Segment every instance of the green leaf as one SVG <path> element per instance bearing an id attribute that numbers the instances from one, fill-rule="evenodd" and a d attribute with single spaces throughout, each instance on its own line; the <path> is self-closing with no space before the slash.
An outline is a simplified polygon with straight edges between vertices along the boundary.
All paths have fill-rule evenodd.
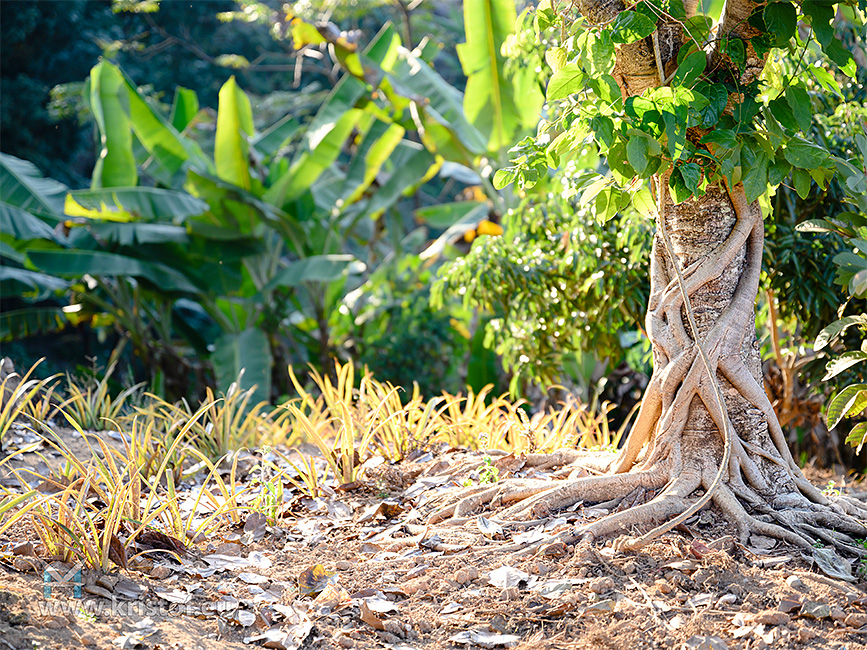
<path id="1" fill-rule="evenodd" d="M 823 219 L 812 219 L 799 223 L 795 228 L 797 232 L 805 232 L 822 233 L 835 232 L 836 229 L 832 223 Z"/>
<path id="2" fill-rule="evenodd" d="M 708 133 L 702 138 L 701 142 L 707 144 L 716 144 L 727 149 L 734 149 L 737 145 L 736 133 L 732 130 L 728 129 L 716 129 Z"/>
<path id="3" fill-rule="evenodd" d="M 595 200 L 595 213 L 597 221 L 603 223 L 608 221 L 614 217 L 623 206 L 624 202 L 624 193 L 619 189 L 612 187 L 606 187 L 600 191 Z"/>
<path id="4" fill-rule="evenodd" d="M 830 155 L 825 149 L 799 138 L 800 139 L 792 139 L 788 144 L 785 150 L 785 158 L 795 167 L 808 170 L 818 168 L 828 163 L 830 159 Z"/>
<path id="5" fill-rule="evenodd" d="M 517 171 L 513 169 L 501 169 L 494 173 L 493 182 L 495 189 L 500 190 L 514 182 L 517 177 Z"/>
<path id="6" fill-rule="evenodd" d="M 819 334 L 814 345 L 814 350 L 819 351 L 823 349 L 829 344 L 831 340 L 838 336 L 850 327 L 855 326 L 867 327 L 867 315 L 858 315 L 848 316 L 838 320 L 825 327 Z"/>
<path id="7" fill-rule="evenodd" d="M 264 158 L 269 159 L 276 155 L 290 140 L 293 136 L 301 130 L 302 126 L 299 122 L 290 115 L 283 116 L 283 118 L 261 133 L 256 135 L 250 142 L 251 146 Z"/>
<path id="8" fill-rule="evenodd" d="M 338 157 L 346 141 L 362 115 L 362 111 L 358 109 L 350 109 L 331 128 L 327 129 L 322 140 L 308 140 L 307 146 L 314 146 L 313 150 L 305 148 L 298 152 L 288 170 L 277 179 L 264 195 L 265 200 L 281 209 L 289 202 L 301 196 Z"/>
<path id="9" fill-rule="evenodd" d="M 662 115 L 665 127 L 665 132 L 668 141 L 667 144 L 672 161 L 678 161 L 684 150 L 686 142 L 686 121 L 679 121 L 674 114 L 668 111 L 663 111 Z"/>
<path id="10" fill-rule="evenodd" d="M 69 216 L 114 221 L 128 221 L 142 219 L 166 221 L 178 224 L 184 222 L 187 218 L 200 215 L 208 210 L 207 203 L 185 192 L 147 187 L 128 187 L 98 190 L 74 190 L 67 195 L 64 211 Z"/>
<path id="11" fill-rule="evenodd" d="M 656 25 L 654 21 L 645 15 L 632 11 L 627 10 L 619 13 L 611 25 L 612 35 L 613 42 L 624 44 L 629 43 L 645 38 L 653 33 L 656 29 Z"/>
<path id="12" fill-rule="evenodd" d="M 675 204 L 679 204 L 688 199 L 693 194 L 687 186 L 682 176 L 680 167 L 676 167 L 669 177 L 669 186 L 671 197 Z"/>
<path id="13" fill-rule="evenodd" d="M 730 58 L 733 63 L 740 69 L 742 69 L 745 63 L 745 47 L 743 41 L 737 37 L 730 37 L 721 39 L 721 51 Z"/>
<path id="14" fill-rule="evenodd" d="M 693 195 L 697 194 L 702 175 L 701 168 L 695 163 L 690 162 L 686 164 L 679 166 L 679 170 L 683 179 L 685 185 Z"/>
<path id="15" fill-rule="evenodd" d="M 826 417 L 827 426 L 829 430 L 834 429 L 844 417 L 858 415 L 867 405 L 867 384 L 861 383 L 847 386 L 836 395 L 831 401 L 828 406 Z"/>
<path id="16" fill-rule="evenodd" d="M 20 208 L 4 203 L 0 203 L 0 233 L 10 236 L 19 242 L 24 242 L 30 240 L 43 239 L 55 241 L 56 237 L 53 229 L 47 224 L 36 216 Z"/>
<path id="17" fill-rule="evenodd" d="M 844 353 L 831 361 L 826 366 L 826 373 L 822 381 L 826 381 L 836 376 L 851 367 L 867 359 L 867 352 L 857 351 L 850 351 Z"/>
<path id="18" fill-rule="evenodd" d="M 690 38 L 702 45 L 709 38 L 713 24 L 713 20 L 708 16 L 699 14 L 686 19 L 683 24 Z"/>
<path id="19" fill-rule="evenodd" d="M 68 189 L 65 185 L 53 179 L 44 177 L 32 163 L 7 154 L 0 153 L 0 198 L 2 202 L 29 212 L 60 217 L 63 212 L 64 197 Z"/>
<path id="20" fill-rule="evenodd" d="M 770 166 L 769 169 L 769 176 L 768 180 L 770 184 L 775 187 L 788 177 L 792 169 L 791 164 L 783 158 L 778 156 Z"/>
<path id="21" fill-rule="evenodd" d="M 804 0 L 801 4 L 801 8 L 806 17 L 810 17 L 810 22 L 817 39 L 824 49 L 834 38 L 834 28 L 830 24 L 834 17 L 835 13 L 832 4 L 820 0 L 816 1 L 812 0 Z"/>
<path id="22" fill-rule="evenodd" d="M 794 169 L 792 173 L 793 184 L 797 194 L 802 199 L 806 199 L 809 195 L 812 182 L 812 179 L 808 171 L 801 169 Z"/>
<path id="23" fill-rule="evenodd" d="M 543 100 L 536 81 L 522 68 L 518 68 L 510 76 L 506 72 L 506 59 L 502 52 L 503 45 L 514 32 L 517 15 L 514 0 L 477 0 L 463 3 L 466 42 L 457 46 L 457 51 L 464 73 L 467 77 L 463 106 L 467 118 L 487 139 L 488 150 L 497 151 L 506 148 L 522 134 L 537 125 Z"/>
<path id="24" fill-rule="evenodd" d="M 789 102 L 781 96 L 768 102 L 768 108 L 775 119 L 786 129 L 791 132 L 795 132 L 799 130 L 798 122 L 795 117 Z"/>
<path id="25" fill-rule="evenodd" d="M 192 121 L 196 116 L 199 110 L 199 103 L 197 95 L 194 90 L 178 86 L 175 91 L 170 117 L 170 123 L 178 132 L 182 132 Z"/>
<path id="26" fill-rule="evenodd" d="M 748 202 L 753 202 L 767 190 L 768 184 L 768 171 L 769 161 L 767 156 L 764 151 L 754 146 L 742 148 L 741 157 L 741 161 L 743 173 L 742 181 L 746 197 Z"/>
<path id="27" fill-rule="evenodd" d="M 763 17 L 768 34 L 775 39 L 776 44 L 783 45 L 789 41 L 794 35 L 796 24 L 796 11 L 794 5 L 789 2 L 772 2 L 765 6 L 763 13 Z"/>
<path id="28" fill-rule="evenodd" d="M 0 267 L 0 293 L 9 297 L 29 295 L 39 299 L 46 298 L 53 292 L 66 290 L 69 286 L 70 282 L 61 279 L 48 274 L 12 267 L 3 263 Z"/>
<path id="29" fill-rule="evenodd" d="M 678 65 L 671 83 L 672 86 L 680 86 L 691 87 L 699 78 L 706 68 L 707 62 L 707 56 L 704 51 L 698 50 L 686 56 L 684 60 Z"/>
<path id="30" fill-rule="evenodd" d="M 329 283 L 344 277 L 348 273 L 362 273 L 366 266 L 352 255 L 334 254 L 311 256 L 298 261 L 291 262 L 274 276 L 265 288 L 266 291 L 272 290 L 278 287 L 297 287 L 306 282 Z"/>
<path id="31" fill-rule="evenodd" d="M 417 220 L 434 228 L 441 229 L 449 228 L 461 220 L 469 213 L 483 206 L 487 206 L 487 204 L 479 201 L 458 201 L 460 202 L 444 203 L 419 209 L 414 212 Z"/>
<path id="32" fill-rule="evenodd" d="M 261 402 L 270 401 L 272 356 L 267 336 L 261 330 L 251 328 L 238 333 L 226 333 L 215 342 L 211 359 L 216 377 L 218 390 L 225 394 L 233 383 L 241 379 L 238 388 L 243 391 L 256 386 L 248 405 L 252 407 Z"/>
<path id="33" fill-rule="evenodd" d="M 164 291 L 174 291 L 196 293 L 197 289 L 183 274 L 163 264 L 156 262 L 149 262 L 123 255 L 97 251 L 75 250 L 29 251 L 28 257 L 34 267 L 55 276 L 76 278 L 88 274 L 92 276 L 130 276 L 144 278 Z"/>
<path id="34" fill-rule="evenodd" d="M 577 63 L 571 63 L 566 65 L 553 74 L 549 82 L 546 95 L 549 102 L 563 99 L 574 93 L 581 91 L 584 87 L 586 76 Z"/>
<path id="35" fill-rule="evenodd" d="M 579 57 L 586 71 L 592 76 L 610 73 L 613 69 L 615 61 L 615 51 L 610 32 L 606 31 L 597 34 L 588 30 L 583 30 L 576 40 L 576 48 L 579 53 Z"/>
<path id="36" fill-rule="evenodd" d="M 565 66 L 568 62 L 568 53 L 564 47 L 554 47 L 546 50 L 545 55 L 546 61 L 553 72 L 556 72 Z"/>
<path id="37" fill-rule="evenodd" d="M 408 140 L 402 140 L 392 153 L 389 163 L 392 168 L 390 175 L 373 194 L 366 208 L 365 213 L 369 218 L 378 218 L 384 211 L 392 206 L 401 197 L 412 192 L 435 174 L 438 170 L 441 163 L 437 161 L 436 157 L 423 146 Z"/>
<path id="38" fill-rule="evenodd" d="M 104 187 L 133 186 L 137 184 L 138 178 L 137 166 L 132 147 L 132 133 L 130 129 L 127 89 L 122 76 L 117 68 L 103 60 L 90 71 L 90 106 L 101 136 L 101 147 L 92 176 L 92 188 L 96 189 Z"/>
<path id="39" fill-rule="evenodd" d="M 845 442 L 853 447 L 857 446 L 856 453 L 860 453 L 861 450 L 867 438 L 867 422 L 860 422 L 853 427 L 846 439 Z"/>
<path id="40" fill-rule="evenodd" d="M 795 120 L 798 126 L 803 132 L 808 133 L 810 130 L 812 122 L 812 108 L 810 98 L 806 90 L 798 86 L 790 86 L 786 89 L 785 98 L 791 109 Z"/>
<path id="41" fill-rule="evenodd" d="M 728 101 L 728 92 L 723 84 L 710 84 L 706 82 L 699 82 L 695 87 L 695 91 L 704 96 L 708 101 L 707 105 L 698 112 L 701 118 L 701 126 L 706 128 L 711 127 L 718 122 Z"/>
<path id="42" fill-rule="evenodd" d="M 626 147 L 627 158 L 630 164 L 635 170 L 639 176 L 643 176 L 648 164 L 648 145 L 647 138 L 635 135 L 628 140 Z"/>
<path id="43" fill-rule="evenodd" d="M 212 170 L 212 165 L 196 142 L 180 135 L 177 131 L 162 114 L 152 108 L 131 81 L 117 68 L 118 73 L 122 75 L 126 84 L 126 94 L 128 105 L 129 123 L 138 140 L 152 158 L 142 166 L 143 171 L 158 177 L 168 185 L 174 176 L 186 164 L 199 171 L 206 172 Z"/>
<path id="44" fill-rule="evenodd" d="M 388 159 L 402 140 L 406 130 L 398 124 L 386 122 L 376 119 L 365 134 L 354 155 L 346 174 L 344 191 L 342 196 L 343 206 L 351 205 L 358 200 L 371 185 Z"/>
<path id="45" fill-rule="evenodd" d="M 248 141 L 253 133 L 252 111 L 249 99 L 236 83 L 232 75 L 220 90 L 214 156 L 217 176 L 223 180 L 238 186 L 248 191 L 252 190 L 248 147 Z"/>

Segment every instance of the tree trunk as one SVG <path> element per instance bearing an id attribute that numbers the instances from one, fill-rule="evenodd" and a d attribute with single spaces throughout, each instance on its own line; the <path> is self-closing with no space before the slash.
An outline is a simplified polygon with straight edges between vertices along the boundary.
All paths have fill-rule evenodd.
<path id="1" fill-rule="evenodd" d="M 432 514 L 430 521 L 464 516 L 484 502 L 515 503 L 499 514 L 501 518 L 537 517 L 579 501 L 616 503 L 629 495 L 629 501 L 641 503 L 642 495 L 650 495 L 648 502 L 621 510 L 580 528 L 578 536 L 594 538 L 644 525 L 668 522 L 643 538 L 625 542 L 634 548 L 671 527 L 711 499 L 736 528 L 742 543 L 753 533 L 770 535 L 809 549 L 819 539 L 858 556 L 867 554 L 853 539 L 867 537 L 867 529 L 853 517 L 867 518 L 867 507 L 847 496 L 830 499 L 807 481 L 792 457 L 764 387 L 755 324 L 755 310 L 764 242 L 764 226 L 758 203 L 748 204 L 742 185 L 727 187 L 724 182 L 707 187 L 704 195 L 675 205 L 668 192 L 668 175 L 653 177 L 652 187 L 658 199 L 658 216 L 650 267 L 651 287 L 646 324 L 653 351 L 653 372 L 635 424 L 622 451 L 614 458 L 566 450 L 550 455 L 527 456 L 526 464 L 546 466 L 571 462 L 608 471 L 603 474 L 567 481 L 552 488 L 550 481 L 525 481 L 479 490 Z M 618 47 L 614 75 L 625 99 L 662 84 L 682 45 L 680 23 L 660 19 L 653 37 Z M 739 84 L 749 84 L 761 71 L 765 61 L 757 56 L 748 39 L 759 33 L 746 22 L 757 5 L 749 0 L 728 0 L 718 33 L 744 40 L 746 65 L 738 73 L 720 53 L 709 52 L 710 69 L 734 75 Z M 608 24 L 626 7 L 618 0 L 577 0 L 580 11 L 591 23 Z M 692 329 L 684 293 L 689 297 L 697 332 Z M 686 134 L 697 142 L 701 134 Z"/>

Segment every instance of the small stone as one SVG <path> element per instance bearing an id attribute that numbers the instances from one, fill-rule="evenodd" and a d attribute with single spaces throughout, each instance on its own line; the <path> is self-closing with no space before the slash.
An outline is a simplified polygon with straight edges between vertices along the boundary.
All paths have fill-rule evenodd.
<path id="1" fill-rule="evenodd" d="M 629 560 L 623 565 L 622 569 L 625 575 L 634 575 L 637 571 L 637 565 L 635 561 Z"/>
<path id="2" fill-rule="evenodd" d="M 472 581 L 473 581 L 477 579 L 479 575 L 478 569 L 475 567 L 469 567 L 466 569 L 468 577 Z"/>
<path id="3" fill-rule="evenodd" d="M 458 569 L 453 576 L 454 581 L 462 585 L 463 585 L 470 581 L 466 570 L 462 569 Z"/>
<path id="4" fill-rule="evenodd" d="M 429 621 L 424 619 L 417 622 L 417 626 L 419 631 L 423 633 L 428 633 L 434 630 L 435 626 Z"/>
<path id="5" fill-rule="evenodd" d="M 340 560 L 335 563 L 335 568 L 340 571 L 345 571 L 350 569 L 353 567 L 353 563 L 345 560 Z M 352 647 L 350 646 L 344 646 L 347 647 Z M 346 637 L 341 637 L 344 638 Z"/>
<path id="6" fill-rule="evenodd" d="M 117 583 L 119 578 L 115 576 L 105 574 L 98 577 L 95 584 L 107 590 L 112 591 Z"/>
<path id="7" fill-rule="evenodd" d="M 68 622 L 66 618 L 61 616 L 49 616 L 43 620 L 42 626 L 49 629 L 62 629 L 68 626 Z"/>
<path id="8" fill-rule="evenodd" d="M 562 557 L 568 553 L 568 546 L 564 543 L 560 541 L 553 542 L 544 546 L 540 549 L 540 554 L 545 556 L 554 557 Z M 581 562 L 580 558 L 578 561 Z"/>
<path id="9" fill-rule="evenodd" d="M 686 641 L 682 647 L 685 650 L 727 650 L 728 647 L 724 640 L 716 636 L 696 635 Z"/>
<path id="10" fill-rule="evenodd" d="M 737 596 L 730 594 L 725 594 L 718 599 L 718 605 L 729 605 L 733 604 L 737 602 Z"/>
<path id="11" fill-rule="evenodd" d="M 339 646 L 343 648 L 354 648 L 355 643 L 351 637 L 345 636 L 340 636 L 336 641 Z"/>
<path id="12" fill-rule="evenodd" d="M 859 628 L 867 625 L 867 614 L 863 613 L 852 613 L 844 618 L 844 624 L 848 626 L 853 627 Z"/>
<path id="13" fill-rule="evenodd" d="M 154 579 L 158 580 L 162 580 L 167 578 L 173 574 L 172 569 L 166 566 L 162 565 L 155 565 L 149 572 L 149 576 Z"/>
<path id="14" fill-rule="evenodd" d="M 807 643 L 815 638 L 819 635 L 814 630 L 808 627 L 803 627 L 798 630 L 797 634 L 797 638 L 800 643 Z"/>
<path id="15" fill-rule="evenodd" d="M 614 589 L 614 582 L 612 578 L 608 576 L 592 580 L 591 581 L 588 586 L 590 591 L 597 594 L 601 594 Z"/>
<path id="16" fill-rule="evenodd" d="M 791 618 L 788 614 L 781 611 L 768 610 L 750 615 L 744 617 L 745 621 L 750 624 L 757 625 L 766 625 L 770 626 L 781 625 L 786 625 L 790 622 Z"/>
<path id="17" fill-rule="evenodd" d="M 831 614 L 831 607 L 825 603 L 813 601 L 806 601 L 803 605 L 800 611 L 800 615 L 809 618 L 820 619 L 829 617 Z"/>
<path id="18" fill-rule="evenodd" d="M 391 572 L 387 572 L 382 575 L 382 581 L 385 582 L 389 583 L 393 583 L 397 581 L 397 576 L 396 574 Z"/>
<path id="19" fill-rule="evenodd" d="M 403 589 L 406 594 L 411 595 L 421 592 L 423 593 L 430 591 L 430 585 L 427 579 L 422 578 L 417 580 L 411 581 L 403 585 Z"/>
<path id="20" fill-rule="evenodd" d="M 405 637 L 405 631 L 404 627 L 401 622 L 396 619 L 387 619 L 383 621 L 383 626 L 385 631 L 399 638 Z"/>
<path id="21" fill-rule="evenodd" d="M 799 577 L 794 575 L 791 575 L 786 578 L 786 583 L 790 588 L 797 589 L 803 587 L 803 583 Z"/>
<path id="22" fill-rule="evenodd" d="M 655 586 L 658 593 L 663 594 L 668 594 L 673 593 L 674 589 L 671 584 L 664 580 L 660 579 L 655 581 Z"/>
<path id="23" fill-rule="evenodd" d="M 838 606 L 835 606 L 830 609 L 830 615 L 831 619 L 837 621 L 841 621 L 845 619 L 846 615 L 844 611 Z"/>

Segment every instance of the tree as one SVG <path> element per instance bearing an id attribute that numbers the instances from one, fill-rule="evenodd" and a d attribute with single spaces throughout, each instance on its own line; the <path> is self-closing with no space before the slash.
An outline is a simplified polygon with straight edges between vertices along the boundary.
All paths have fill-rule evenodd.
<path id="1" fill-rule="evenodd" d="M 754 311 L 764 244 L 762 205 L 771 189 L 789 177 L 796 188 L 826 185 L 838 163 L 827 151 L 798 135 L 810 126 L 810 82 L 839 92 L 834 75 L 820 67 L 784 79 L 772 63 L 777 53 L 811 47 L 812 35 L 843 73 L 855 76 L 856 63 L 834 34 L 832 3 L 821 1 L 758 3 L 747 0 L 728 1 L 717 24 L 683 0 L 645 0 L 628 6 L 618 0 L 579 0 L 573 4 L 542 0 L 534 18 L 540 35 L 558 33 L 564 45 L 550 48 L 545 58 L 554 70 L 546 93 L 555 119 L 542 126 L 536 149 L 555 165 L 592 138 L 610 168 L 605 181 L 587 189 L 598 219 L 608 219 L 630 201 L 657 222 L 650 263 L 651 287 L 646 322 L 655 364 L 636 422 L 624 447 L 615 455 L 588 455 L 565 450 L 554 456 L 529 456 L 528 464 L 574 462 L 606 470 L 607 474 L 571 480 L 552 488 L 547 481 L 517 481 L 467 494 L 433 514 L 430 521 L 462 516 L 487 500 L 511 505 L 500 515 L 505 519 L 538 514 L 580 501 L 603 502 L 644 491 L 657 494 L 650 500 L 583 526 L 578 535 L 593 538 L 638 526 L 668 522 L 640 538 L 623 542 L 634 549 L 686 518 L 712 500 L 736 528 L 743 542 L 752 534 L 769 535 L 808 549 L 820 540 L 855 553 L 853 537 L 863 538 L 867 531 L 855 518 L 867 516 L 865 505 L 846 497 L 830 498 L 808 482 L 789 452 L 779 423 L 763 387 Z M 539 160 L 522 147 L 518 163 L 495 176 L 495 185 L 535 183 L 539 168 L 525 163 Z M 859 16 L 840 4 L 851 19 Z"/>

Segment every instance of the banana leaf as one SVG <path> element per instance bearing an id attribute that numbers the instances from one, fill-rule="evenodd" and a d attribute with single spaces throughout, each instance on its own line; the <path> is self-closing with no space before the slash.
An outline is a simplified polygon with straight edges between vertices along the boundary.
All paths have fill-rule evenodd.
<path id="1" fill-rule="evenodd" d="M 508 36 L 514 33 L 517 15 L 514 0 L 474 0 L 464 3 L 464 20 L 467 42 L 457 45 L 457 51 L 467 82 L 464 93 L 463 108 L 468 121 L 487 138 L 487 150 L 496 152 L 503 151 L 524 132 L 536 127 L 544 99 L 532 73 L 528 75 L 518 72 L 508 78 L 505 73 L 505 58 L 501 51 Z"/>
<path id="2" fill-rule="evenodd" d="M 129 120 L 129 106 L 126 84 L 118 68 L 107 61 L 101 61 L 90 71 L 89 104 L 100 133 L 101 148 L 93 171 L 91 186 L 96 189 L 105 187 L 134 186 L 138 180 L 138 171 L 133 149 L 133 143 Z"/>
<path id="3" fill-rule="evenodd" d="M 226 392 L 232 383 L 237 380 L 243 370 L 239 388 L 243 390 L 256 386 L 249 405 L 252 406 L 261 401 L 269 401 L 271 388 L 271 368 L 273 361 L 268 337 L 259 329 L 251 328 L 237 333 L 233 332 L 225 334 L 216 341 L 211 359 L 215 372 L 219 391 Z"/>
<path id="4" fill-rule="evenodd" d="M 69 216 L 111 221 L 134 221 L 142 219 L 164 221 L 176 224 L 183 223 L 187 218 L 204 214 L 208 209 L 208 203 L 185 192 L 148 187 L 125 187 L 99 190 L 76 190 L 68 193 L 63 211 Z"/>
<path id="5" fill-rule="evenodd" d="M 75 278 L 88 274 L 94 276 L 131 276 L 145 279 L 163 291 L 196 293 L 198 289 L 182 274 L 176 270 L 157 262 L 149 262 L 123 255 L 98 251 L 76 250 L 44 250 L 28 252 L 28 260 L 37 269 L 54 276 Z"/>
<path id="6" fill-rule="evenodd" d="M 306 282 L 331 282 L 341 278 L 347 273 L 361 273 L 366 268 L 364 264 L 351 255 L 316 255 L 290 263 L 277 274 L 263 290 L 272 290 L 278 287 L 296 287 Z"/>
<path id="7" fill-rule="evenodd" d="M 0 153 L 0 199 L 3 203 L 14 206 L 35 214 L 62 217 L 64 197 L 68 189 L 65 185 L 51 178 L 43 177 L 40 171 L 32 163 L 7 154 Z"/>
<path id="8" fill-rule="evenodd" d="M 252 136 L 254 131 L 251 106 L 249 99 L 236 83 L 232 75 L 220 90 L 215 142 L 214 157 L 217 177 L 248 191 L 252 190 L 248 144 L 248 139 Z"/>

